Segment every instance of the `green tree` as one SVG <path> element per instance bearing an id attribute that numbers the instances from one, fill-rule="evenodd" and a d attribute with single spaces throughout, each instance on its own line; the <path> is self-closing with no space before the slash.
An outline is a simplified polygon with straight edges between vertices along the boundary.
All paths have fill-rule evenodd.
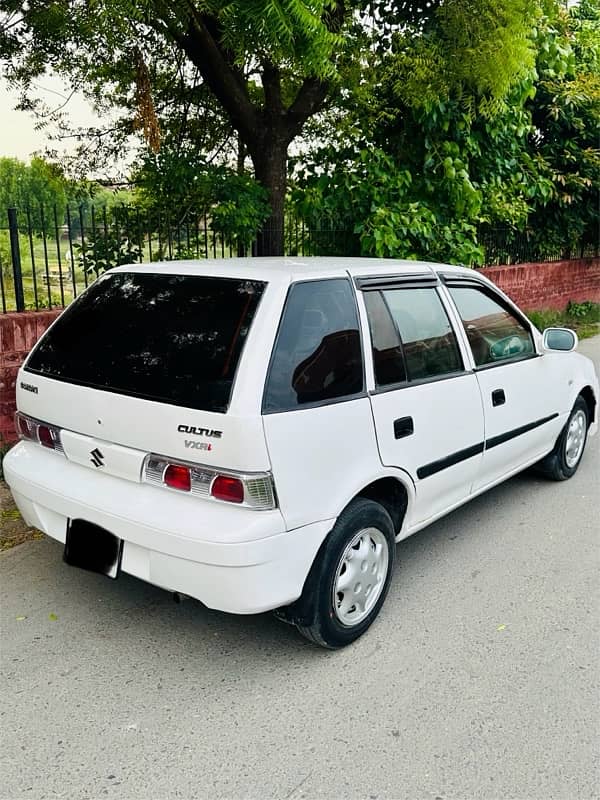
<path id="1" fill-rule="evenodd" d="M 575 246 L 587 238 L 598 246 L 600 219 L 600 0 L 583 0 L 580 4 L 565 10 L 559 8 L 549 20 L 538 51 L 537 67 L 539 78 L 535 95 L 528 101 L 527 109 L 531 116 L 534 131 L 530 139 L 532 154 L 543 162 L 552 185 L 552 195 L 546 203 L 535 203 L 528 221 L 533 236 L 541 248 L 553 250 L 570 246 L 576 255 Z"/>
<path id="2" fill-rule="evenodd" d="M 586 4 L 566 11 L 549 3 L 543 16 L 540 10 L 529 38 L 534 55 L 513 68 L 511 84 L 490 85 L 485 68 L 473 76 L 457 68 L 445 22 L 436 29 L 430 22 L 423 37 L 397 35 L 390 50 L 374 56 L 361 88 L 319 134 L 330 145 L 302 156 L 304 166 L 296 195 L 301 211 L 314 221 L 323 208 L 339 226 L 355 232 L 354 250 L 368 254 L 425 257 L 465 263 L 480 263 L 484 257 L 482 238 L 491 227 L 502 226 L 508 241 L 524 234 L 540 252 L 565 248 L 569 243 L 598 230 L 598 71 L 600 36 L 597 20 L 598 0 L 587 0 Z M 446 69 L 432 68 L 428 50 L 447 61 Z M 439 74 L 437 85 L 432 84 L 434 74 Z"/>
<path id="3" fill-rule="evenodd" d="M 137 109 L 134 121 L 154 151 L 160 146 L 159 116 L 152 96 L 157 85 L 163 89 L 162 97 L 192 98 L 191 81 L 201 79 L 206 107 L 214 110 L 214 120 L 226 120 L 225 129 L 233 129 L 252 162 L 257 181 L 267 190 L 271 212 L 261 250 L 274 254 L 282 251 L 287 157 L 290 144 L 299 137 L 307 122 L 329 105 L 336 96 L 361 91 L 361 73 L 371 54 L 395 53 L 395 38 L 407 36 L 424 48 L 419 61 L 425 68 L 411 92 L 432 82 L 435 94 L 475 74 L 493 101 L 516 71 L 520 74 L 531 50 L 525 34 L 531 21 L 525 0 L 438 0 L 425 4 L 409 0 L 391 5 L 384 0 L 227 0 L 161 2 L 121 0 L 64 0 L 24 6 L 17 0 L 0 0 L 0 9 L 4 14 L 0 44 L 7 59 L 11 79 L 25 86 L 48 65 L 84 86 L 99 108 Z M 197 103 L 183 103 L 185 128 Z"/>
<path id="4" fill-rule="evenodd" d="M 53 212 L 55 207 L 59 224 L 62 224 L 66 207 L 68 185 L 60 168 L 38 157 L 34 157 L 28 165 L 14 158 L 0 158 L 0 213 L 5 214 L 8 207 L 16 206 L 23 215 L 29 210 L 32 228 L 39 233 L 45 226 L 48 230 L 54 222 Z"/>

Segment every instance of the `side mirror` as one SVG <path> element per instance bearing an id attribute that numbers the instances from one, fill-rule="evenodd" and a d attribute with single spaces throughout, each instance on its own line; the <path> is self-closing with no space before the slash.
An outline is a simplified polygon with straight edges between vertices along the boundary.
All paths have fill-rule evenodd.
<path id="1" fill-rule="evenodd" d="M 546 328 L 543 333 L 543 347 L 547 350 L 568 352 L 572 351 L 577 347 L 578 341 L 577 334 L 573 330 L 565 328 Z"/>

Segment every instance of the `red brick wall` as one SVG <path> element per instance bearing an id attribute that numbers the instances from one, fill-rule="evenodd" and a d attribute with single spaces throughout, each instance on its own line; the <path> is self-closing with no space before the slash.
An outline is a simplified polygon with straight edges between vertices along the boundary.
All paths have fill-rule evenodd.
<path id="1" fill-rule="evenodd" d="M 484 268 L 482 272 L 495 283 L 520 306 L 526 309 L 564 309 L 569 301 L 580 302 L 588 300 L 600 302 L 600 258 L 537 264 L 527 264 Z M 0 314 L 0 434 L 5 440 L 12 441 L 15 437 L 13 418 L 15 407 L 15 382 L 18 369 L 25 356 L 42 333 L 59 314 L 60 310 L 42 312 L 29 312 Z"/>
<path id="2" fill-rule="evenodd" d="M 483 268 L 481 272 L 500 287 L 517 305 L 527 310 L 553 309 L 564 310 L 570 301 L 576 302 L 591 301 L 600 302 L 600 258 L 590 258 L 566 261 L 499 266 Z"/>
<path id="3" fill-rule="evenodd" d="M 43 312 L 29 312 L 0 314 L 0 436 L 6 441 L 13 441 L 15 437 L 14 425 L 15 399 L 15 386 L 17 373 L 20 365 L 29 351 L 41 335 L 59 314 L 61 310 L 54 310 Z"/>

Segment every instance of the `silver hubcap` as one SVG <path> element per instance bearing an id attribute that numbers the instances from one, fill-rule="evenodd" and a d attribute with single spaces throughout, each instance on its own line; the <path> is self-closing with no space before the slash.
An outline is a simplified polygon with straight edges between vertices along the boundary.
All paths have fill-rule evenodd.
<path id="1" fill-rule="evenodd" d="M 375 528 L 367 528 L 358 532 L 347 546 L 338 565 L 333 587 L 333 607 L 337 618 L 342 625 L 350 627 L 360 623 L 372 610 L 381 594 L 388 570 L 389 556 L 387 539 L 381 531 Z"/>
<path id="2" fill-rule="evenodd" d="M 565 460 L 568 467 L 573 468 L 578 462 L 582 454 L 586 436 L 586 418 L 583 410 L 578 410 L 573 416 L 570 421 L 567 433 L 565 452 Z"/>

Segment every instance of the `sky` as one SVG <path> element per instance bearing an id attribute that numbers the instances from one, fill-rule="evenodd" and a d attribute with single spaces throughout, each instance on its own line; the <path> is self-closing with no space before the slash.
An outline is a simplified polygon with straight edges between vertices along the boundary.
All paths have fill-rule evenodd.
<path id="1" fill-rule="evenodd" d="M 30 113 L 14 110 L 19 98 L 18 92 L 10 88 L 6 80 L 0 77 L 0 157 L 6 156 L 18 158 L 27 162 L 35 151 L 41 151 L 48 145 L 60 151 L 74 149 L 75 144 L 68 145 L 56 142 L 48 142 L 48 130 L 35 130 L 35 120 Z M 47 76 L 36 82 L 37 95 L 51 108 L 55 108 L 65 102 L 70 91 L 57 76 Z M 83 96 L 75 94 L 69 101 L 64 110 L 68 112 L 70 118 L 75 125 L 91 125 L 97 123 L 97 118 Z"/>

